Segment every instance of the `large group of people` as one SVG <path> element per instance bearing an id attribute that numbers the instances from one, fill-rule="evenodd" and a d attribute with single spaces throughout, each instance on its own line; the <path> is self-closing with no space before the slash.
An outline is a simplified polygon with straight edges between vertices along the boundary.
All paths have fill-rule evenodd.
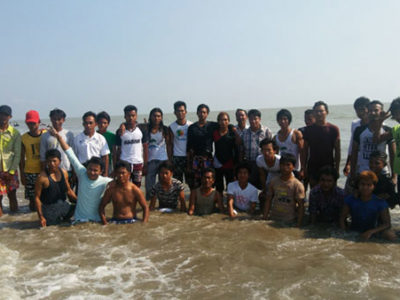
<path id="1" fill-rule="evenodd" d="M 108 130 L 111 120 L 107 112 L 87 112 L 82 115 L 83 131 L 76 135 L 62 127 L 67 115 L 60 109 L 53 109 L 49 114 L 51 126 L 42 127 L 38 111 L 27 111 L 25 121 L 29 131 L 22 135 L 10 123 L 12 109 L 7 105 L 0 106 L 0 217 L 3 213 L 1 200 L 4 194 L 8 196 L 11 213 L 18 210 L 16 191 L 21 180 L 31 211 L 37 211 L 41 227 L 69 221 L 126 224 L 137 222 L 136 206 L 140 205 L 143 213 L 142 222 L 148 222 L 150 210 L 158 209 L 164 212 L 179 211 L 186 212 L 190 215 L 205 215 L 217 212 L 228 214 L 232 219 L 242 214 L 300 227 L 306 223 L 328 223 L 360 232 L 364 240 L 373 236 L 393 240 L 397 237 L 391 226 L 389 207 L 393 209 L 399 203 L 396 191 L 397 176 L 400 172 L 400 124 L 390 129 L 383 121 L 391 116 L 400 123 L 400 98 L 394 99 L 387 113 L 380 101 L 359 97 L 353 104 L 358 119 L 351 124 L 351 140 L 343 172 L 347 179 L 344 189 L 337 186 L 341 156 L 339 128 L 327 121 L 328 105 L 320 100 L 304 113 L 305 126 L 298 129 L 291 128 L 292 114 L 285 108 L 277 112 L 276 120 L 280 128 L 276 134 L 262 124 L 260 110 L 236 109 L 237 124 L 233 125 L 227 112 L 219 112 L 216 122 L 208 120 L 210 109 L 205 103 L 197 107 L 197 122 L 192 122 L 186 119 L 187 109 L 185 101 L 176 101 L 173 106 L 176 121 L 167 126 L 163 123 L 163 111 L 159 108 L 151 109 L 147 122 L 139 124 L 137 120 L 137 107 L 128 104 L 123 111 L 125 120 L 114 134 Z M 105 208 L 111 201 L 113 206 L 113 218 L 106 218 Z M 190 196 L 185 200 L 185 182 L 190 190 Z M 144 175 L 145 193 L 140 189 Z"/>

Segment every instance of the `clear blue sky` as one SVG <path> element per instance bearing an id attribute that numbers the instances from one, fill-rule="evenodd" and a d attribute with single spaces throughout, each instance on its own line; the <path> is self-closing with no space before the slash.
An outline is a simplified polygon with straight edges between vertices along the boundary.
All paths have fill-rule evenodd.
<path id="1" fill-rule="evenodd" d="M 233 109 L 237 107 L 252 108 L 307 106 L 318 100 L 324 100 L 331 104 L 352 103 L 356 97 L 363 95 L 388 102 L 400 94 L 400 17 L 400 1 L 322 1 L 273 1 L 195 0 L 91 1 L 86 0 L 72 1 L 36 1 L 0 0 L 0 104 L 6 103 L 13 107 L 15 118 L 21 118 L 28 109 L 36 109 L 47 117 L 49 109 L 56 107 L 64 109 L 69 116 L 80 116 L 87 110 L 99 111 L 104 109 L 114 115 L 120 115 L 125 104 L 135 104 L 142 114 L 157 106 L 170 113 L 173 102 L 183 98 L 188 104 L 188 110 L 193 111 L 200 102 L 208 103 L 212 110 Z"/>

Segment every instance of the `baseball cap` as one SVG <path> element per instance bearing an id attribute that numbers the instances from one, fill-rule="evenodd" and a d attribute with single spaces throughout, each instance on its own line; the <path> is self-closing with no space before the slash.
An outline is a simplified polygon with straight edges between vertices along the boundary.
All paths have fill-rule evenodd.
<path id="1" fill-rule="evenodd" d="M 31 110 L 26 113 L 26 117 L 25 121 L 28 123 L 32 122 L 33 123 L 39 123 L 40 121 L 39 113 L 38 112 L 34 110 Z"/>
<path id="2" fill-rule="evenodd" d="M 6 114 L 6 115 L 10 116 L 12 115 L 12 111 L 11 107 L 10 107 L 7 105 L 1 105 L 0 108 L 0 113 Z"/>

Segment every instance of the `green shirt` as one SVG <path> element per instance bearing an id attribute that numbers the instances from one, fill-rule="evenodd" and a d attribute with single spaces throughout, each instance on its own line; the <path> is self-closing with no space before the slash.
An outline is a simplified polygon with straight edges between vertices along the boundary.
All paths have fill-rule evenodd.
<path id="1" fill-rule="evenodd" d="M 400 174 L 400 124 L 395 126 L 392 129 L 392 135 L 394 140 L 396 144 L 396 151 L 395 156 L 393 170 L 394 168 L 394 173 L 399 174 Z"/>
<path id="2" fill-rule="evenodd" d="M 21 153 L 21 136 L 18 130 L 13 127 L 10 124 L 7 129 L 3 131 L 0 131 L 0 151 L 1 169 L 0 171 L 5 172 L 9 172 L 12 174 L 17 170 L 19 165 Z"/>
<path id="3" fill-rule="evenodd" d="M 109 159 L 109 165 L 112 166 L 112 158 L 113 148 L 116 143 L 116 135 L 113 133 L 109 131 L 107 131 L 103 134 L 102 134 L 106 140 L 107 143 L 110 150 Z"/>

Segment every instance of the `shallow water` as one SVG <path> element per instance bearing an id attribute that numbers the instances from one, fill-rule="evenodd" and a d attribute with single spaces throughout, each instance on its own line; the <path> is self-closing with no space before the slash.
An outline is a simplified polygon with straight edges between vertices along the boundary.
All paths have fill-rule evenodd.
<path id="1" fill-rule="evenodd" d="M 362 244 L 354 233 L 344 233 L 334 228 L 315 228 L 307 226 L 301 229 L 281 227 L 271 221 L 253 220 L 243 218 L 232 221 L 225 215 L 217 214 L 205 217 L 191 217 L 183 213 L 167 214 L 151 212 L 149 224 L 112 225 L 84 224 L 73 226 L 56 226 L 39 229 L 37 215 L 29 212 L 20 188 L 18 192 L 21 213 L 8 215 L 8 200 L 3 200 L 6 214 L 0 219 L 1 240 L 0 245 L 0 299 L 150 299 L 154 298 L 177 299 L 342 299 L 347 297 L 353 299 L 397 299 L 400 291 L 400 243 L 388 243 L 377 240 Z M 349 136 L 350 122 L 353 117 L 351 106 L 333 107 L 329 121 L 341 127 L 342 142 L 342 153 L 347 148 Z M 277 110 L 263 110 L 263 122 L 276 131 L 274 117 Z M 393 227 L 400 230 L 400 208 L 391 211 Z M 302 108 L 297 108 L 293 110 L 295 127 L 302 126 Z M 72 119 L 69 126 L 79 132 L 80 119 Z M 111 204 L 107 208 L 107 215 L 111 217 Z M 342 154 L 342 167 L 346 155 Z M 343 184 L 343 176 L 339 182 Z"/>

